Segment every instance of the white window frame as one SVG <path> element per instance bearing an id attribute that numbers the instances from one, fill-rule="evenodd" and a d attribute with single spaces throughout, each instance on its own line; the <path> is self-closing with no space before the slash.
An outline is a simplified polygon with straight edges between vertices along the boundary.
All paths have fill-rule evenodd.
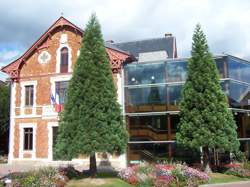
<path id="1" fill-rule="evenodd" d="M 37 82 L 36 80 L 34 81 L 23 81 L 20 83 L 21 87 L 21 112 L 20 110 L 21 115 L 32 115 L 30 116 L 36 115 L 36 103 L 37 87 Z M 33 86 L 33 106 L 25 106 L 25 86 Z M 25 109 L 27 108 L 31 108 L 32 110 L 32 114 L 25 114 Z"/>
<path id="2" fill-rule="evenodd" d="M 68 73 L 72 72 L 72 50 L 68 44 L 68 39 L 67 34 L 62 34 L 60 39 L 60 43 L 59 47 L 56 52 L 56 73 L 60 73 L 61 57 L 61 49 L 65 47 L 68 48 Z"/>
<path id="3" fill-rule="evenodd" d="M 71 74 L 67 75 L 60 75 L 53 77 L 50 78 L 51 88 L 51 92 L 55 98 L 56 90 L 55 92 L 56 88 L 56 82 L 66 81 L 70 81 L 70 80 L 72 76 Z"/>
<path id="4" fill-rule="evenodd" d="M 47 129 L 48 127 L 48 159 L 49 161 L 53 161 L 53 127 L 58 127 L 58 125 L 59 127 L 58 122 L 48 122 Z"/>
<path id="5" fill-rule="evenodd" d="M 36 158 L 36 132 L 37 124 L 35 123 L 20 123 L 19 126 L 20 139 L 19 140 L 19 158 L 22 159 L 23 159 L 24 154 L 28 153 L 31 154 L 31 158 L 34 159 Z M 33 130 L 33 149 L 31 150 L 24 150 L 24 128 L 32 128 Z"/>

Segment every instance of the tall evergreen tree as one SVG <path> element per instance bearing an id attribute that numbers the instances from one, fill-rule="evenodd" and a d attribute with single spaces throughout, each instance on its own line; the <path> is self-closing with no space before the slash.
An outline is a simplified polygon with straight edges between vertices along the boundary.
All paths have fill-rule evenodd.
<path id="1" fill-rule="evenodd" d="M 188 63 L 188 72 L 187 79 L 182 92 L 182 99 L 180 103 L 180 117 L 179 132 L 176 134 L 177 142 L 194 149 L 198 149 L 202 146 L 203 154 L 203 161 L 205 169 L 209 167 L 209 149 L 220 149 L 225 151 L 236 152 L 239 148 L 239 142 L 237 139 L 237 135 L 236 131 L 237 127 L 233 118 L 232 112 L 228 108 L 227 98 L 221 89 L 219 81 L 219 74 L 215 63 L 209 50 L 206 38 L 202 30 L 200 25 L 197 25 L 193 37 L 191 57 Z"/>
<path id="2" fill-rule="evenodd" d="M 115 87 L 113 81 L 112 74 L 108 58 L 105 50 L 104 43 L 101 32 L 101 27 L 94 13 L 90 19 L 86 27 L 83 38 L 79 57 L 75 66 L 72 78 L 69 84 L 67 99 L 64 110 L 60 119 L 59 132 L 56 145 L 56 157 L 63 159 L 71 159 L 82 154 L 90 156 L 90 172 L 93 177 L 97 173 L 96 165 L 96 160 L 95 153 L 99 152 L 118 153 L 122 153 L 125 149 L 128 137 L 121 111 L 120 106 L 117 102 Z"/>
<path id="3" fill-rule="evenodd" d="M 0 155 L 3 154 L 7 154 L 8 152 L 8 147 L 9 129 L 9 105 L 10 107 L 9 101 L 10 103 L 9 97 L 10 99 L 9 92 L 9 87 L 7 84 L 3 83 L 0 82 L 0 141 Z"/>

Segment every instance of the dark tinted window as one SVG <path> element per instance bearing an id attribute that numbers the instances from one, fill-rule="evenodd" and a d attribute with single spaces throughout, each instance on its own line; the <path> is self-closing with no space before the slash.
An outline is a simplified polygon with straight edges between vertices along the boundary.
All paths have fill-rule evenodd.
<path id="1" fill-rule="evenodd" d="M 68 71 L 68 49 L 69 48 L 65 47 L 61 49 L 61 57 L 60 68 L 60 72 L 63 73 L 67 73 Z"/>
<path id="2" fill-rule="evenodd" d="M 24 128 L 24 150 L 33 150 L 33 128 Z"/>

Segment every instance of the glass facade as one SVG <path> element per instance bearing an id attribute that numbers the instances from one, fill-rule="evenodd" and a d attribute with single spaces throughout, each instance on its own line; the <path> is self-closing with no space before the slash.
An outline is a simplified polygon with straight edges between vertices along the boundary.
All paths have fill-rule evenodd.
<path id="1" fill-rule="evenodd" d="M 130 141 L 159 141 L 171 139 L 171 137 L 168 137 L 167 116 L 168 115 L 152 115 L 148 116 L 132 116 L 128 118 L 128 127 L 129 131 Z"/>
<path id="2" fill-rule="evenodd" d="M 158 63 L 155 62 L 154 64 L 135 64 L 137 65 L 132 64 L 126 67 L 125 69 L 125 73 L 126 77 L 125 82 L 126 85 L 135 85 L 152 84 L 161 83 L 165 82 L 165 73 L 164 66 L 165 68 L 165 63 L 162 62 Z"/>
<path id="3" fill-rule="evenodd" d="M 178 105 L 181 99 L 181 94 L 183 86 L 187 77 L 187 69 L 188 59 L 178 59 L 174 60 L 168 60 L 163 62 L 141 63 L 133 63 L 124 65 L 124 104 L 127 127 L 129 131 L 130 139 L 128 149 L 128 160 L 132 162 L 137 160 L 161 158 L 176 157 L 187 154 L 187 150 L 179 147 L 175 144 L 175 133 L 178 129 L 179 117 L 178 113 L 179 109 Z M 233 111 L 238 128 L 238 135 L 242 144 L 244 144 L 243 148 L 248 149 L 242 139 L 250 138 L 250 63 L 240 59 L 230 56 L 217 56 L 215 61 L 221 80 L 221 87 L 228 98 L 228 102 L 230 107 Z M 196 158 L 199 153 L 195 153 L 192 157 Z"/>
<path id="4" fill-rule="evenodd" d="M 250 109 L 250 85 L 234 81 L 229 81 L 229 95 L 230 105 L 232 108 L 249 109 Z"/>
<path id="5" fill-rule="evenodd" d="M 174 62 L 175 61 L 166 63 L 166 82 L 181 82 L 186 80 L 187 72 L 187 63 L 184 61 L 178 61 Z"/>
<path id="6" fill-rule="evenodd" d="M 250 68 L 250 63 L 248 63 L 243 60 L 232 57 L 228 57 L 228 68 L 229 78 L 240 81 L 248 83 L 250 83 L 250 74 L 249 76 Z"/>

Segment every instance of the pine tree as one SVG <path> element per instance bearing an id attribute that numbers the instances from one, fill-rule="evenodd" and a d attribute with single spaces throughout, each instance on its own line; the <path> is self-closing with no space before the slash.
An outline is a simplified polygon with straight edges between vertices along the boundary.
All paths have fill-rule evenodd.
<path id="1" fill-rule="evenodd" d="M 180 116 L 179 131 L 176 135 L 177 143 L 187 146 L 194 149 L 198 149 L 202 146 L 203 154 L 203 163 L 205 168 L 209 168 L 209 149 L 218 149 L 226 151 L 235 152 L 239 149 L 239 142 L 237 139 L 237 135 L 236 131 L 237 127 L 233 118 L 232 112 L 228 108 L 227 98 L 221 89 L 219 81 L 219 74 L 215 63 L 209 50 L 206 38 L 202 30 L 200 25 L 197 24 L 193 37 L 191 56 L 188 63 L 188 72 L 187 79 L 182 92 L 182 99 L 180 103 Z"/>
<path id="2" fill-rule="evenodd" d="M 84 34 L 79 57 L 75 66 L 72 78 L 69 84 L 66 104 L 60 119 L 59 132 L 56 145 L 56 157 L 62 159 L 70 159 L 78 157 L 80 155 L 88 155 L 90 158 L 90 175 L 94 177 L 97 171 L 96 166 L 96 160 L 95 153 L 99 152 L 118 153 L 123 153 L 126 146 L 128 137 L 121 111 L 120 106 L 117 102 L 115 87 L 113 81 L 112 74 L 108 58 L 105 49 L 102 37 L 100 25 L 94 13 L 90 19 L 86 27 Z"/>
<path id="3" fill-rule="evenodd" d="M 6 154 L 8 153 L 8 149 L 9 131 L 9 105 L 10 99 L 9 87 L 7 84 L 3 83 L 0 82 L 0 141 L 0 154 Z"/>

